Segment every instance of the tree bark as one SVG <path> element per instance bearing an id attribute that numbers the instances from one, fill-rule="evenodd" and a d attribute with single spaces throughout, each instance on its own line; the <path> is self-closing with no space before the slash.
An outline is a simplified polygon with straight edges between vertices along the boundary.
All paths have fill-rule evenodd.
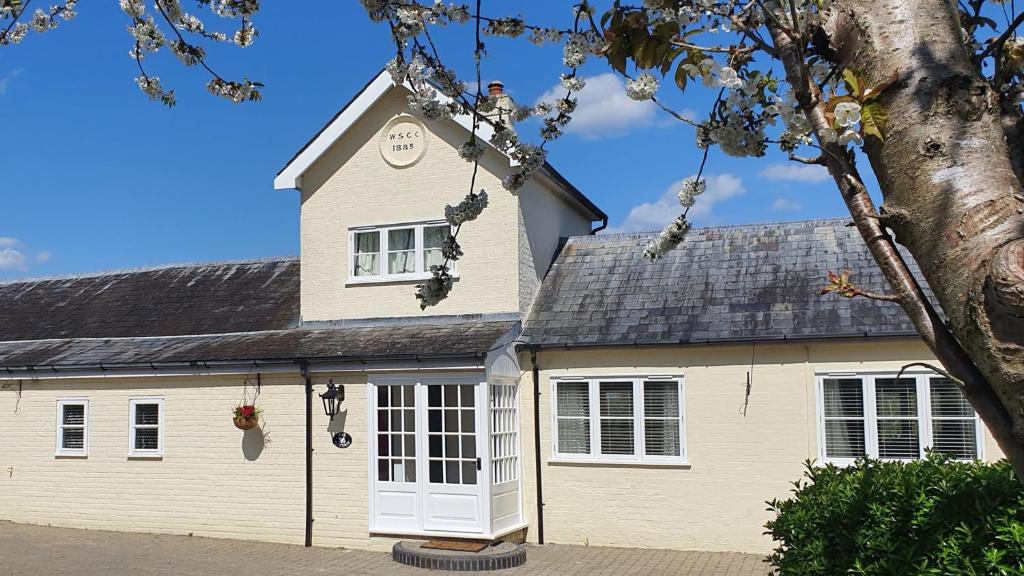
<path id="1" fill-rule="evenodd" d="M 982 378 L 964 380 L 971 402 L 985 396 L 1001 405 L 1002 415 L 974 404 L 1019 474 L 1024 479 L 1024 212 L 1024 191 L 1016 172 L 1021 159 L 1011 156 L 1011 146 L 1018 152 L 1020 142 L 1011 136 L 1016 125 L 1004 126 L 1003 110 L 994 91 L 976 69 L 962 39 L 955 2 L 944 0 L 836 0 L 833 7 L 846 13 L 860 38 L 858 50 L 852 55 L 851 66 L 861 71 L 869 85 L 877 84 L 897 73 L 900 80 L 882 94 L 881 102 L 889 118 L 884 143 L 870 137 L 864 148 L 881 187 L 886 225 L 914 257 L 942 307 L 949 329 Z M 962 371 L 950 366 L 942 353 L 937 356 L 955 374 Z"/>

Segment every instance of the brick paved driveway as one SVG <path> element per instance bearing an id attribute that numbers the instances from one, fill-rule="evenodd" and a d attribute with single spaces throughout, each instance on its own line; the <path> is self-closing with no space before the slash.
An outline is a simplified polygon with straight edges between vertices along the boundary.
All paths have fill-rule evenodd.
<path id="1" fill-rule="evenodd" d="M 0 575 L 7 576 L 306 576 L 327 574 L 341 576 L 417 576 L 472 573 L 450 573 L 413 568 L 392 562 L 389 554 L 349 550 L 179 536 L 138 534 L 68 529 L 16 524 L 0 521 Z M 494 572 L 503 576 L 606 576 L 627 575 L 650 576 L 764 576 L 766 569 L 759 556 L 729 553 L 710 553 L 552 545 L 528 548 L 528 560 L 526 566 Z"/>

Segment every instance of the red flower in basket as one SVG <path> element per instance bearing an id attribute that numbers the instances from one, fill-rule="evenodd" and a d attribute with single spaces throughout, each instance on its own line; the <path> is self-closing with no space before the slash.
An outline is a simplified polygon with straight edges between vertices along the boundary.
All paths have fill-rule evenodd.
<path id="1" fill-rule="evenodd" d="M 252 418 L 255 414 L 255 406 L 241 406 L 241 413 L 242 417 L 247 418 Z"/>
<path id="2" fill-rule="evenodd" d="M 233 408 L 233 418 L 235 426 L 242 430 L 249 430 L 258 426 L 262 411 L 254 405 L 240 405 Z"/>

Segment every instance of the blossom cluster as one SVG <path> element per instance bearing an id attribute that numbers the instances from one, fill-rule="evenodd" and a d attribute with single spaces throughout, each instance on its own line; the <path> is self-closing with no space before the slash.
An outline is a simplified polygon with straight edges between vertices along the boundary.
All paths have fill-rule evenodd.
<path id="1" fill-rule="evenodd" d="M 641 101 L 651 100 L 659 87 L 659 81 L 651 73 L 642 73 L 635 78 L 627 80 L 625 90 L 628 97 L 634 100 Z"/>
<path id="2" fill-rule="evenodd" d="M 421 309 L 425 309 L 430 306 L 435 306 L 448 297 L 453 285 L 453 280 L 447 268 L 443 266 L 432 265 L 431 270 L 432 276 L 423 283 L 417 286 L 416 298 L 420 301 L 420 305 Z"/>
<path id="3" fill-rule="evenodd" d="M 680 215 L 671 223 L 656 237 L 649 242 L 644 251 L 644 256 L 650 260 L 654 261 L 662 257 L 681 243 L 692 228 L 685 215 Z"/>
<path id="4" fill-rule="evenodd" d="M 471 192 L 456 206 L 447 205 L 445 209 L 445 220 L 452 226 L 457 228 L 466 222 L 471 221 L 477 218 L 488 204 L 488 197 L 485 190 L 480 190 L 479 194 Z"/>
<path id="5" fill-rule="evenodd" d="M 5 45 L 17 44 L 23 41 L 30 29 L 37 33 L 43 33 L 58 27 L 58 17 L 64 21 L 70 21 L 78 14 L 75 10 L 77 0 L 65 0 L 64 4 L 51 5 L 47 11 L 40 8 L 35 9 L 28 22 L 18 22 L 12 25 L 0 24 L 0 46 Z M 18 4 L 11 2 L 2 2 L 0 6 L 0 21 L 7 20 L 18 20 L 27 8 L 28 2 L 22 2 Z"/>

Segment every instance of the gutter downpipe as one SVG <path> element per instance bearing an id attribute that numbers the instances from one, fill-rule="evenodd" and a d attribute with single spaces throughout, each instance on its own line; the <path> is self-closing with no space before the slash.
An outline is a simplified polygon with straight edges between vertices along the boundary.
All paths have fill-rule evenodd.
<path id="1" fill-rule="evenodd" d="M 312 395 L 313 389 L 312 380 L 308 368 L 308 361 L 303 360 L 299 362 L 302 376 L 305 382 L 305 396 L 306 404 L 305 408 L 306 428 L 306 507 L 305 536 L 304 547 L 312 547 L 313 511 L 312 503 L 313 495 L 313 468 L 312 421 Z"/>
<path id="2" fill-rule="evenodd" d="M 544 509 L 542 478 L 542 464 L 540 430 L 540 409 L 539 368 L 537 358 L 538 346 L 532 346 L 530 353 L 532 376 L 534 388 L 533 395 L 534 440 L 535 462 L 535 478 L 536 488 L 538 544 L 544 545 Z"/>
<path id="3" fill-rule="evenodd" d="M 590 235 L 595 235 L 599 232 L 607 228 L 608 226 L 609 219 L 606 215 L 602 220 L 601 225 L 596 228 L 590 231 Z"/>

